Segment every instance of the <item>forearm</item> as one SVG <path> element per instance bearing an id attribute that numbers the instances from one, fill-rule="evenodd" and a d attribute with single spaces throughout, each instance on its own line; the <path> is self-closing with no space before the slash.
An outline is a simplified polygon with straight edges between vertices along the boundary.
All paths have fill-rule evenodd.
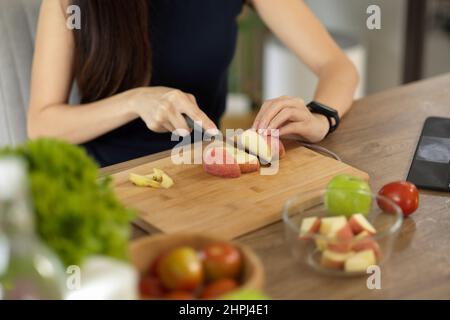
<path id="1" fill-rule="evenodd" d="M 50 105 L 35 111 L 28 114 L 28 134 L 31 139 L 44 137 L 53 138 L 59 138 L 74 144 L 80 144 L 91 140 L 119 127 L 137 118 L 137 114 L 132 111 L 128 97 L 129 93 L 126 92 L 109 98 L 92 103 L 83 105 L 72 105 L 64 104 Z"/>
<path id="2" fill-rule="evenodd" d="M 319 80 L 314 99 L 319 102 L 329 106 L 337 110 L 341 118 L 349 110 L 353 102 L 355 91 L 359 81 L 359 75 L 354 65 L 350 61 L 345 58 L 342 58 L 337 61 L 329 63 L 329 64 L 322 67 L 318 74 Z"/>

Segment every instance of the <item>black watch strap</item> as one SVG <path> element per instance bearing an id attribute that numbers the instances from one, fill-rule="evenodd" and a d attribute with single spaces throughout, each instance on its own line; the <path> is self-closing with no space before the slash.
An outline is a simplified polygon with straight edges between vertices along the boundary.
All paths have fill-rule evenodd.
<path id="1" fill-rule="evenodd" d="M 334 132 L 338 127 L 340 123 L 340 118 L 338 112 L 334 109 L 332 108 L 315 101 L 311 101 L 307 106 L 309 110 L 313 113 L 324 115 L 328 120 L 330 126 L 329 131 L 327 135 L 328 135 Z"/>

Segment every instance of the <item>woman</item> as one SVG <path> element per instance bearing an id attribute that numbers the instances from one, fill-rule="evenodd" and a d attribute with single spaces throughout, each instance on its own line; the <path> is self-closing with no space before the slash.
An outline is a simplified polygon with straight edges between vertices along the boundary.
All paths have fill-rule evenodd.
<path id="1" fill-rule="evenodd" d="M 236 19 L 243 7 L 245 0 L 116 0 L 112 1 L 92 0 L 43 0 L 39 22 L 34 60 L 28 126 L 29 138 L 57 137 L 82 146 L 103 166 L 109 165 L 171 148 L 176 142 L 171 142 L 171 132 L 178 130 L 190 130 L 183 115 L 200 122 L 205 130 L 215 130 L 224 109 L 227 89 L 227 70 L 234 52 L 237 32 Z M 320 79 L 314 100 L 330 107 L 340 117 L 350 109 L 358 77 L 354 67 L 305 4 L 299 0 L 252 0 L 251 3 L 266 24 Z M 301 97 L 281 97 L 264 103 L 252 126 L 257 129 L 280 129 L 280 136 L 293 135 L 313 143 L 321 141 L 331 130 L 334 120 L 319 110 L 308 108 Z M 66 9 L 71 4 L 81 7 L 81 29 L 71 31 L 66 25 Z M 74 78 L 81 94 L 81 105 L 68 105 L 68 97 Z"/>

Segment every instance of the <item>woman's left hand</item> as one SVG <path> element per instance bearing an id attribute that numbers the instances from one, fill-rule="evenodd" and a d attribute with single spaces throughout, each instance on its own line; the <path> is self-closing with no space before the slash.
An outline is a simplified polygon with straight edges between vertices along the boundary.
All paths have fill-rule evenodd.
<path id="1" fill-rule="evenodd" d="M 291 135 L 296 135 L 300 138 L 308 142 L 313 143 L 319 142 L 325 138 L 329 130 L 329 124 L 328 120 L 325 116 L 311 113 L 307 107 L 303 99 L 288 96 L 284 96 L 275 99 L 266 101 L 254 121 L 253 128 L 257 130 L 269 130 L 278 129 L 280 137 Z"/>

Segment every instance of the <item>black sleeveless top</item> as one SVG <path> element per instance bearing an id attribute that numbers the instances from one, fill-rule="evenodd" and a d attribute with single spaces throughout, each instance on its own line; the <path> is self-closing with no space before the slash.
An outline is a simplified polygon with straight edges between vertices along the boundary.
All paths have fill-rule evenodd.
<path id="1" fill-rule="evenodd" d="M 195 96 L 201 109 L 217 124 L 225 108 L 227 89 L 227 72 L 235 51 L 237 32 L 237 26 L 236 19 L 242 9 L 244 0 L 149 0 L 152 53 L 152 75 L 151 86 L 164 86 L 179 89 Z M 83 145 L 89 154 L 103 167 L 169 149 L 179 143 L 171 141 L 171 133 L 161 134 L 151 132 L 142 120 L 138 119 L 110 132 Z"/>

